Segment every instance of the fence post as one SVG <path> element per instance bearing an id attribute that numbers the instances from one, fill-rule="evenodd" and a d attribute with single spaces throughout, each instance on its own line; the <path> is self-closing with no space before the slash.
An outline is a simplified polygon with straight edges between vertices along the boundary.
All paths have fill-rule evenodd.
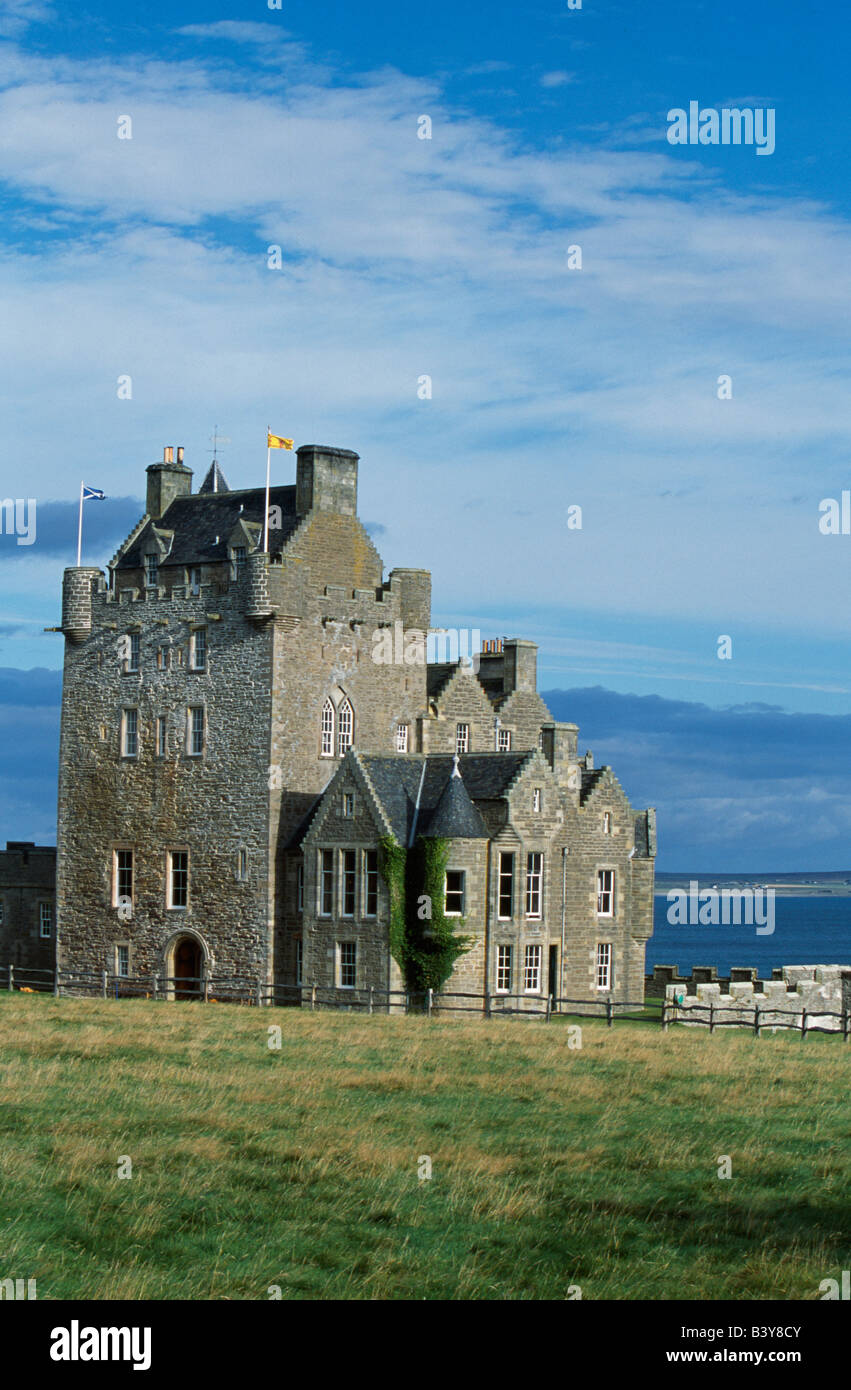
<path id="1" fill-rule="evenodd" d="M 374 1012 L 374 987 L 370 985 L 369 990 L 369 997 L 368 1012 L 371 1016 Z"/>
<path id="2" fill-rule="evenodd" d="M 491 1018 L 490 997 L 489 992 L 485 988 L 484 999 L 484 1014 L 486 1018 Z"/>
<path id="3" fill-rule="evenodd" d="M 54 990 L 53 988 L 54 997 L 59 997 L 59 969 L 57 964 L 54 969 Z"/>
<path id="4" fill-rule="evenodd" d="M 806 1007 L 802 1008 L 801 1025 L 802 1041 L 806 1039 L 807 1029 L 807 1012 Z"/>
<path id="5" fill-rule="evenodd" d="M 849 1021 L 851 1018 L 851 1011 L 847 1010 L 843 1010 L 842 1016 L 843 1022 L 843 1041 L 847 1042 L 849 1039 Z"/>
<path id="6" fill-rule="evenodd" d="M 709 1031 L 711 1035 L 714 1031 L 714 1004 L 712 1000 L 710 1000 L 709 1009 Z"/>
<path id="7" fill-rule="evenodd" d="M 667 1005 L 667 998 L 662 998 L 661 1017 L 661 1025 L 662 1031 L 667 1032 L 668 1030 Z"/>
<path id="8" fill-rule="evenodd" d="M 159 987 L 159 976 L 155 973 L 153 976 L 153 983 L 152 996 L 155 1001 L 158 999 Z"/>
<path id="9" fill-rule="evenodd" d="M 102 973 L 102 997 L 105 998 L 107 997 L 107 972 L 105 969 Z"/>
<path id="10" fill-rule="evenodd" d="M 14 988 L 14 966 L 10 963 L 8 967 L 8 988 L 9 992 L 12 992 Z"/>
<path id="11" fill-rule="evenodd" d="M 311 1010 L 315 1010 L 316 1006 L 316 986 L 314 983 L 311 987 Z"/>
<path id="12" fill-rule="evenodd" d="M 612 1028 L 613 1022 L 613 1003 L 611 999 L 606 999 L 606 1012 L 607 1026 Z"/>
<path id="13" fill-rule="evenodd" d="M 262 982 L 260 978 L 258 978 L 256 988 L 256 1007 L 262 1007 Z"/>
<path id="14" fill-rule="evenodd" d="M 429 987 L 428 991 L 427 1006 L 427 1015 L 431 1017 L 433 1009 L 433 988 Z"/>
<path id="15" fill-rule="evenodd" d="M 757 1003 L 754 1008 L 754 1033 L 757 1038 L 760 1036 L 759 1007 Z"/>
<path id="16" fill-rule="evenodd" d="M 407 1015 L 410 1010 L 410 999 L 409 992 L 406 988 L 405 995 L 405 1014 Z"/>
<path id="17" fill-rule="evenodd" d="M 552 1000 L 552 996 L 548 993 L 546 1000 L 546 1009 L 545 1013 L 546 1021 L 549 1022 L 551 1017 Z"/>

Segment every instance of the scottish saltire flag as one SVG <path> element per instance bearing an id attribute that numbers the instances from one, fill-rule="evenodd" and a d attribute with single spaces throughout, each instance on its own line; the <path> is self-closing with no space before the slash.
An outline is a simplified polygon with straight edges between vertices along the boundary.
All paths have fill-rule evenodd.
<path id="1" fill-rule="evenodd" d="M 83 485 L 82 496 L 82 500 L 105 500 L 106 494 L 101 490 Z"/>

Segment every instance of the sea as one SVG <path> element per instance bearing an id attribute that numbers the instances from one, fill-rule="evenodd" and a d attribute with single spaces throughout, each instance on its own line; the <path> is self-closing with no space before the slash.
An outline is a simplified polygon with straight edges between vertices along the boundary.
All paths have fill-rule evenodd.
<path id="1" fill-rule="evenodd" d="M 693 966 L 716 966 L 720 975 L 728 975 L 731 967 L 757 967 L 759 979 L 770 978 L 773 969 L 796 964 L 851 964 L 851 896 L 812 896 L 775 894 L 774 931 L 772 935 L 757 935 L 754 925 L 672 925 L 667 921 L 668 903 L 665 895 L 655 897 L 653 934 L 647 944 L 646 967 L 649 974 L 656 965 L 677 965 L 681 974 L 690 974 Z M 760 917 L 766 912 L 761 894 L 758 903 Z"/>

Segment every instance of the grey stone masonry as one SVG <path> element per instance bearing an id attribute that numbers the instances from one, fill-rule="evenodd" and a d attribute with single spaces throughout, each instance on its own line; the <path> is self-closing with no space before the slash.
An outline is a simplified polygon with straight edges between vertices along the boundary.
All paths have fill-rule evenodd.
<path id="1" fill-rule="evenodd" d="M 21 981 L 29 969 L 36 971 L 49 971 L 53 969 L 55 958 L 55 893 L 56 849 L 27 842 L 7 842 L 6 849 L 0 852 L 0 968 L 15 967 Z"/>
<path id="2" fill-rule="evenodd" d="M 463 931 L 473 939 L 446 989 L 640 1001 L 646 940 L 652 929 L 654 813 L 633 810 L 612 771 L 577 755 L 576 725 L 556 723 L 536 690 L 536 644 L 519 638 L 494 642 L 476 672 L 464 659 L 431 666 L 394 645 L 396 634 L 430 631 L 431 577 L 425 568 L 396 568 L 386 577 L 378 551 L 357 516 L 358 454 L 312 444 L 297 450 L 295 482 L 271 486 L 267 552 L 263 550 L 265 489 L 231 490 L 218 471 L 192 494 L 192 474 L 172 447 L 147 472 L 146 512 L 107 568 L 69 568 L 63 580 L 62 631 L 65 637 L 56 888 L 58 963 L 64 971 L 158 975 L 162 980 L 230 974 L 272 984 L 355 981 L 358 987 L 400 987 L 402 974 L 390 955 L 386 885 L 374 881 L 374 855 L 383 836 L 439 804 L 464 727 L 459 769 L 465 792 L 447 792 L 439 825 L 450 830 L 452 901 L 463 895 Z M 332 911 L 322 910 L 324 852 L 333 859 Z M 416 794 L 420 776 L 428 790 L 420 808 Z M 377 658 L 389 634 L 391 658 Z"/>

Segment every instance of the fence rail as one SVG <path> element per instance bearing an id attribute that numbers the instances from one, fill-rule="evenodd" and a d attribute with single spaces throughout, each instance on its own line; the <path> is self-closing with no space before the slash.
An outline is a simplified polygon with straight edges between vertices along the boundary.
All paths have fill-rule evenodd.
<path id="1" fill-rule="evenodd" d="M 800 1012 L 756 1005 L 748 1012 L 746 1006 L 724 1007 L 713 1002 L 683 1006 L 665 999 L 651 1001 L 662 1005 L 657 1019 L 646 1013 L 647 1001 L 556 997 L 533 993 L 498 993 L 488 994 L 349 988 L 302 983 L 297 985 L 269 984 L 254 976 L 125 976 L 108 973 L 41 969 L 0 962 L 0 990 L 103 997 L 241 1004 L 256 1007 L 296 1007 L 354 1012 L 441 1015 L 474 1014 L 488 1018 L 515 1017 L 550 1020 L 553 1016 L 604 1019 L 610 1028 L 617 1021 L 644 1012 L 644 1021 L 668 1030 L 672 1025 L 707 1027 L 710 1033 L 724 1027 L 749 1028 L 758 1038 L 763 1028 L 800 1031 L 803 1040 L 812 1032 L 840 1035 L 846 1043 L 851 1036 L 851 1011 L 801 1008 Z M 837 1027 L 824 1026 L 823 1020 L 838 1020 Z"/>

